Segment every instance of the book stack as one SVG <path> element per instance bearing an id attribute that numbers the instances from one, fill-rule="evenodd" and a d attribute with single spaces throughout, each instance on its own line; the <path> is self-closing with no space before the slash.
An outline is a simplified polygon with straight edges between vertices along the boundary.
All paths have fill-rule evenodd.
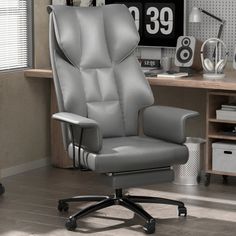
<path id="1" fill-rule="evenodd" d="M 236 121 L 236 104 L 222 104 L 220 110 L 216 110 L 216 119 L 223 120 Z"/>

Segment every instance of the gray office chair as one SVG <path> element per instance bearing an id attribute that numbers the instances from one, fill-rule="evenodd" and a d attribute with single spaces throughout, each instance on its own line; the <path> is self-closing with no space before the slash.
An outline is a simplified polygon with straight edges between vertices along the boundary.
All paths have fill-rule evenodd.
<path id="1" fill-rule="evenodd" d="M 125 5 L 109 5 L 101 7 L 84 8 L 60 6 L 49 6 L 50 18 L 50 52 L 54 83 L 58 101 L 59 113 L 54 114 L 53 118 L 62 122 L 62 128 L 65 147 L 73 161 L 74 167 L 83 170 L 87 169 L 98 173 L 109 184 L 114 188 L 115 196 L 79 196 L 72 198 L 59 200 L 58 211 L 67 211 L 69 202 L 85 201 L 98 202 L 70 216 L 66 223 L 66 228 L 73 231 L 77 226 L 76 220 L 92 212 L 118 204 L 131 210 L 145 220 L 144 231 L 152 234 L 155 230 L 155 220 L 138 203 L 154 203 L 169 204 L 178 206 L 179 215 L 186 216 L 187 212 L 182 202 L 154 197 L 132 196 L 123 194 L 122 189 L 136 186 L 153 184 L 163 182 L 169 182 L 173 180 L 173 171 L 171 166 L 178 164 L 184 164 L 188 159 L 188 150 L 183 144 L 185 140 L 185 122 L 187 118 L 197 116 L 197 112 L 162 106 L 151 106 L 154 101 L 151 89 L 141 70 L 138 62 L 133 53 L 140 40 L 133 19 Z M 141 125 L 144 134 L 138 133 Z"/>

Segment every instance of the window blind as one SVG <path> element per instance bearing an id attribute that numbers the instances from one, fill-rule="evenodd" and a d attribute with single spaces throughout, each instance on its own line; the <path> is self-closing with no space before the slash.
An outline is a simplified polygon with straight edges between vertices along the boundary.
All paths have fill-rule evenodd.
<path id="1" fill-rule="evenodd" d="M 31 11 L 31 1 L 27 0 L 1 0 L 0 3 L 0 70 L 6 70 L 20 68 L 29 67 L 31 59 L 30 55 L 31 51 L 31 21 L 30 17 Z"/>

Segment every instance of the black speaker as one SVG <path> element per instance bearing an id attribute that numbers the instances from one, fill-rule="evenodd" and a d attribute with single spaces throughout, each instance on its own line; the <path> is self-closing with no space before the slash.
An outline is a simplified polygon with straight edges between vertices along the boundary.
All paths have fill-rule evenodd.
<path id="1" fill-rule="evenodd" d="M 201 62 L 200 51 L 202 43 L 202 42 L 192 36 L 180 36 L 177 41 L 176 51 L 175 56 L 175 65 L 181 68 L 188 68 L 199 71 L 200 70 L 202 70 L 202 66 Z"/>

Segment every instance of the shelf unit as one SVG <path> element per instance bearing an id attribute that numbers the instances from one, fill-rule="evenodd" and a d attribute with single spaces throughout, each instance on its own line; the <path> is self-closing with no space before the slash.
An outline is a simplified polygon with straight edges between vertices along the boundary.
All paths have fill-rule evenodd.
<path id="1" fill-rule="evenodd" d="M 211 174 L 215 174 L 222 175 L 225 181 L 228 176 L 236 176 L 236 170 L 235 173 L 230 172 L 226 172 L 216 171 L 212 169 L 212 143 L 216 142 L 225 141 L 236 142 L 236 135 L 226 133 L 224 130 L 229 130 L 233 129 L 236 125 L 236 121 L 220 120 L 216 119 L 216 110 L 221 109 L 221 104 L 228 104 L 233 102 L 236 103 L 236 93 L 226 92 L 211 92 L 211 91 L 207 93 L 207 107 L 206 118 L 207 122 L 206 129 L 207 127 L 206 135 L 207 139 L 206 146 L 206 157 L 205 164 L 206 176 L 206 180 L 205 185 L 209 184 Z"/>

